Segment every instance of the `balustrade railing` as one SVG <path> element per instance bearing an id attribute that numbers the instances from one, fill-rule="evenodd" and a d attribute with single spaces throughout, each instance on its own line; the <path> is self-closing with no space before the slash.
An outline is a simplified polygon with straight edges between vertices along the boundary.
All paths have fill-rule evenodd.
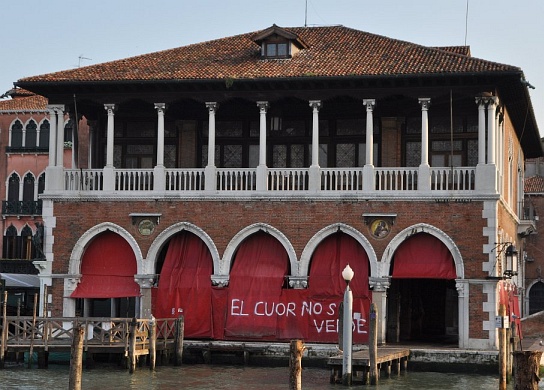
<path id="1" fill-rule="evenodd" d="M 267 173 L 267 187 L 269 191 L 304 191 L 308 190 L 308 184 L 309 180 L 308 173 L 308 169 L 300 168 L 285 168 L 281 169 L 275 168 L 270 168 Z"/>
<path id="2" fill-rule="evenodd" d="M 256 191 L 256 169 L 252 168 L 218 168 L 216 173 L 217 177 L 217 189 L 220 191 Z"/>
<path id="3" fill-rule="evenodd" d="M 362 168 L 323 168 L 320 170 L 321 176 L 321 190 L 326 191 L 359 191 L 363 190 L 363 172 Z"/>
<path id="4" fill-rule="evenodd" d="M 36 201 L 2 201 L 2 215 L 38 215 L 42 214 L 42 200 Z"/>
<path id="5" fill-rule="evenodd" d="M 64 187 L 66 191 L 99 191 L 103 190 L 103 169 L 64 169 Z"/>
<path id="6" fill-rule="evenodd" d="M 148 170 L 136 169 L 115 169 L 115 191 L 153 191 L 153 170 L 149 169 Z"/>
<path id="7" fill-rule="evenodd" d="M 257 168 L 215 168 L 215 182 L 211 181 L 212 187 L 207 189 L 204 168 L 169 168 L 165 170 L 165 177 L 157 182 L 164 183 L 164 188 L 154 188 L 154 169 L 114 169 L 114 185 L 106 186 L 103 169 L 64 169 L 64 192 L 95 192 L 110 188 L 120 192 L 135 192 L 148 191 L 171 192 L 209 191 L 226 192 L 248 192 L 257 190 Z M 353 168 L 319 168 L 318 183 L 311 184 L 310 168 L 267 168 L 264 180 L 266 191 L 283 192 L 294 192 L 309 191 L 311 187 L 318 191 L 337 192 L 381 192 L 402 192 L 418 190 L 419 167 L 373 167 L 373 188 L 364 188 L 362 167 Z M 440 168 L 430 168 L 430 191 L 475 191 L 476 167 Z M 13 205 L 3 202 L 3 209 L 8 215 Z"/>
<path id="8" fill-rule="evenodd" d="M 205 181 L 204 169 L 166 169 L 166 191 L 204 191 Z"/>
<path id="9" fill-rule="evenodd" d="M 418 184 L 418 168 L 375 168 L 375 189 L 379 191 L 414 191 L 418 189 L 417 182 Z"/>
<path id="10" fill-rule="evenodd" d="M 467 167 L 459 168 L 461 167 L 450 168 L 444 167 L 446 168 L 431 168 L 431 190 L 442 191 L 446 190 L 453 191 L 471 191 L 475 189 L 475 167 Z"/>

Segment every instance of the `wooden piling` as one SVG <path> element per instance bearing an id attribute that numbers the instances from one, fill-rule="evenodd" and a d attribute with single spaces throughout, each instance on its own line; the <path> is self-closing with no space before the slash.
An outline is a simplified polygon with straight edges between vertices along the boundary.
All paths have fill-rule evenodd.
<path id="1" fill-rule="evenodd" d="M 540 362 L 543 351 L 515 351 L 513 354 L 513 361 L 515 377 L 514 378 L 515 383 L 514 388 L 516 390 L 537 390 L 539 386 L 538 385 L 540 379 L 538 375 L 539 374 Z"/>
<path id="2" fill-rule="evenodd" d="M 507 382 L 507 347 L 506 330 L 503 323 L 502 326 L 498 328 L 499 346 L 499 390 L 506 390 Z M 506 315 L 506 307 L 503 303 L 499 307 L 499 317 L 501 317 L 501 322 Z"/>
<path id="3" fill-rule="evenodd" d="M 70 364 L 69 385 L 69 390 L 80 390 L 82 382 L 82 371 L 83 349 L 83 343 L 85 331 L 84 325 L 77 324 L 78 321 L 74 322 L 72 343 L 71 350 Z"/>
<path id="4" fill-rule="evenodd" d="M 8 292 L 4 291 L 3 295 L 2 324 L 2 330 L 0 344 L 1 342 L 0 351 L 0 368 L 4 369 L 7 337 L 7 330 L 8 326 L 7 321 L 7 302 Z"/>
<path id="5" fill-rule="evenodd" d="M 130 324 L 129 329 L 129 371 L 131 374 L 135 372 L 137 362 L 136 347 L 136 338 L 137 322 L 136 318 L 133 318 Z"/>
<path id="6" fill-rule="evenodd" d="M 302 390 L 301 378 L 302 368 L 301 361 L 303 352 L 305 348 L 302 340 L 291 340 L 290 345 L 290 358 L 289 362 L 290 372 L 290 377 L 289 390 Z"/>
<path id="7" fill-rule="evenodd" d="M 184 330 L 184 315 L 180 315 L 176 322 L 175 343 L 175 352 L 176 350 L 175 359 L 175 365 L 179 367 L 182 363 L 183 348 Z"/>
<path id="8" fill-rule="evenodd" d="M 370 385 L 377 385 L 379 380 L 379 373 L 377 363 L 377 332 L 378 328 L 377 311 L 377 305 L 373 302 L 370 307 L 370 313 L 369 336 L 369 357 Z"/>
<path id="9" fill-rule="evenodd" d="M 149 325 L 149 366 L 151 370 L 154 370 L 156 365 L 156 352 L 157 330 L 157 326 L 156 321 L 154 317 L 153 316 L 150 320 Z"/>
<path id="10" fill-rule="evenodd" d="M 33 352 L 35 334 L 37 309 L 38 298 L 38 294 L 36 293 L 34 294 L 33 311 L 33 316 L 31 333 L 31 337 L 29 350 L 28 367 L 28 368 L 32 368 Z"/>

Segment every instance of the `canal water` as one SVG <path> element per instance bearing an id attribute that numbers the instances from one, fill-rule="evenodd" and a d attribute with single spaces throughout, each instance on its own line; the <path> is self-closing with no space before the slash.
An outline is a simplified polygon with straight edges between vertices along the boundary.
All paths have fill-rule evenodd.
<path id="1" fill-rule="evenodd" d="M 83 370 L 82 379 L 82 389 L 87 390 L 127 389 L 164 390 L 174 389 L 199 390 L 203 389 L 224 390 L 252 389 L 265 390 L 286 390 L 289 385 L 289 367 L 276 367 L 270 368 L 246 366 L 184 365 L 180 367 L 160 366 L 154 372 L 145 367 L 138 368 L 134 374 L 130 374 L 127 369 L 104 367 Z M 388 379 L 381 378 L 378 386 L 364 386 L 358 382 L 350 388 L 375 388 L 381 390 L 420 390 L 424 389 L 455 390 L 498 390 L 498 378 L 486 375 L 421 372 L 408 372 Z M 64 389 L 68 388 L 69 372 L 69 365 L 50 365 L 48 369 L 26 368 L 22 366 L 10 367 L 0 371 L 0 389 L 32 390 L 37 389 Z M 329 370 L 322 368 L 303 368 L 302 377 L 302 388 L 314 390 L 329 389 L 341 390 L 347 387 L 338 384 L 334 385 L 329 383 Z M 508 389 L 514 388 L 509 384 Z M 540 388 L 544 388 L 541 381 Z"/>

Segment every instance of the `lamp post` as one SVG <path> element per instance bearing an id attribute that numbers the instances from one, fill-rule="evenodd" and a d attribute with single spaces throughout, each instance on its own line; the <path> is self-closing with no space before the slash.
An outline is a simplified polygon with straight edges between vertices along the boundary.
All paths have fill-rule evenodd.
<path id="1" fill-rule="evenodd" d="M 353 296 L 349 284 L 355 274 L 348 264 L 342 272 L 342 276 L 346 283 L 346 287 L 344 295 L 343 308 L 344 306 L 343 315 L 343 370 L 342 381 L 343 385 L 351 386 L 352 382 L 352 316 Z"/>

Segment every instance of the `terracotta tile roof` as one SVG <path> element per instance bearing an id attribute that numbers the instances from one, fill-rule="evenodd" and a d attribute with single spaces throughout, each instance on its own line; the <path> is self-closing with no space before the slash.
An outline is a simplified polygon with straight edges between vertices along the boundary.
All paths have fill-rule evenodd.
<path id="1" fill-rule="evenodd" d="M 326 27 L 307 27 L 285 28 L 288 32 L 298 35 L 308 46 L 290 59 L 265 60 L 260 57 L 259 46 L 253 41 L 262 31 L 243 34 L 115 61 L 80 68 L 21 79 L 21 83 L 38 82 L 168 80 L 208 80 L 232 78 L 253 79 L 309 77 L 370 76 L 459 73 L 502 72 L 521 72 L 520 68 L 470 57 L 456 49 L 432 48 L 340 26 Z"/>
<path id="2" fill-rule="evenodd" d="M 447 46 L 443 47 L 433 47 L 436 49 L 443 50 L 452 53 L 454 53 L 467 56 L 471 56 L 470 50 L 470 46 Z"/>
<path id="3" fill-rule="evenodd" d="M 544 193 L 544 177 L 540 176 L 533 176 L 525 179 L 524 184 L 524 189 L 525 193 Z"/>
<path id="4" fill-rule="evenodd" d="M 30 96 L 24 96 L 16 97 L 12 99 L 4 100 L 0 100 L 0 111 L 15 111 L 19 112 L 30 111 L 45 111 L 48 103 L 48 99 L 42 96 L 34 94 Z"/>

